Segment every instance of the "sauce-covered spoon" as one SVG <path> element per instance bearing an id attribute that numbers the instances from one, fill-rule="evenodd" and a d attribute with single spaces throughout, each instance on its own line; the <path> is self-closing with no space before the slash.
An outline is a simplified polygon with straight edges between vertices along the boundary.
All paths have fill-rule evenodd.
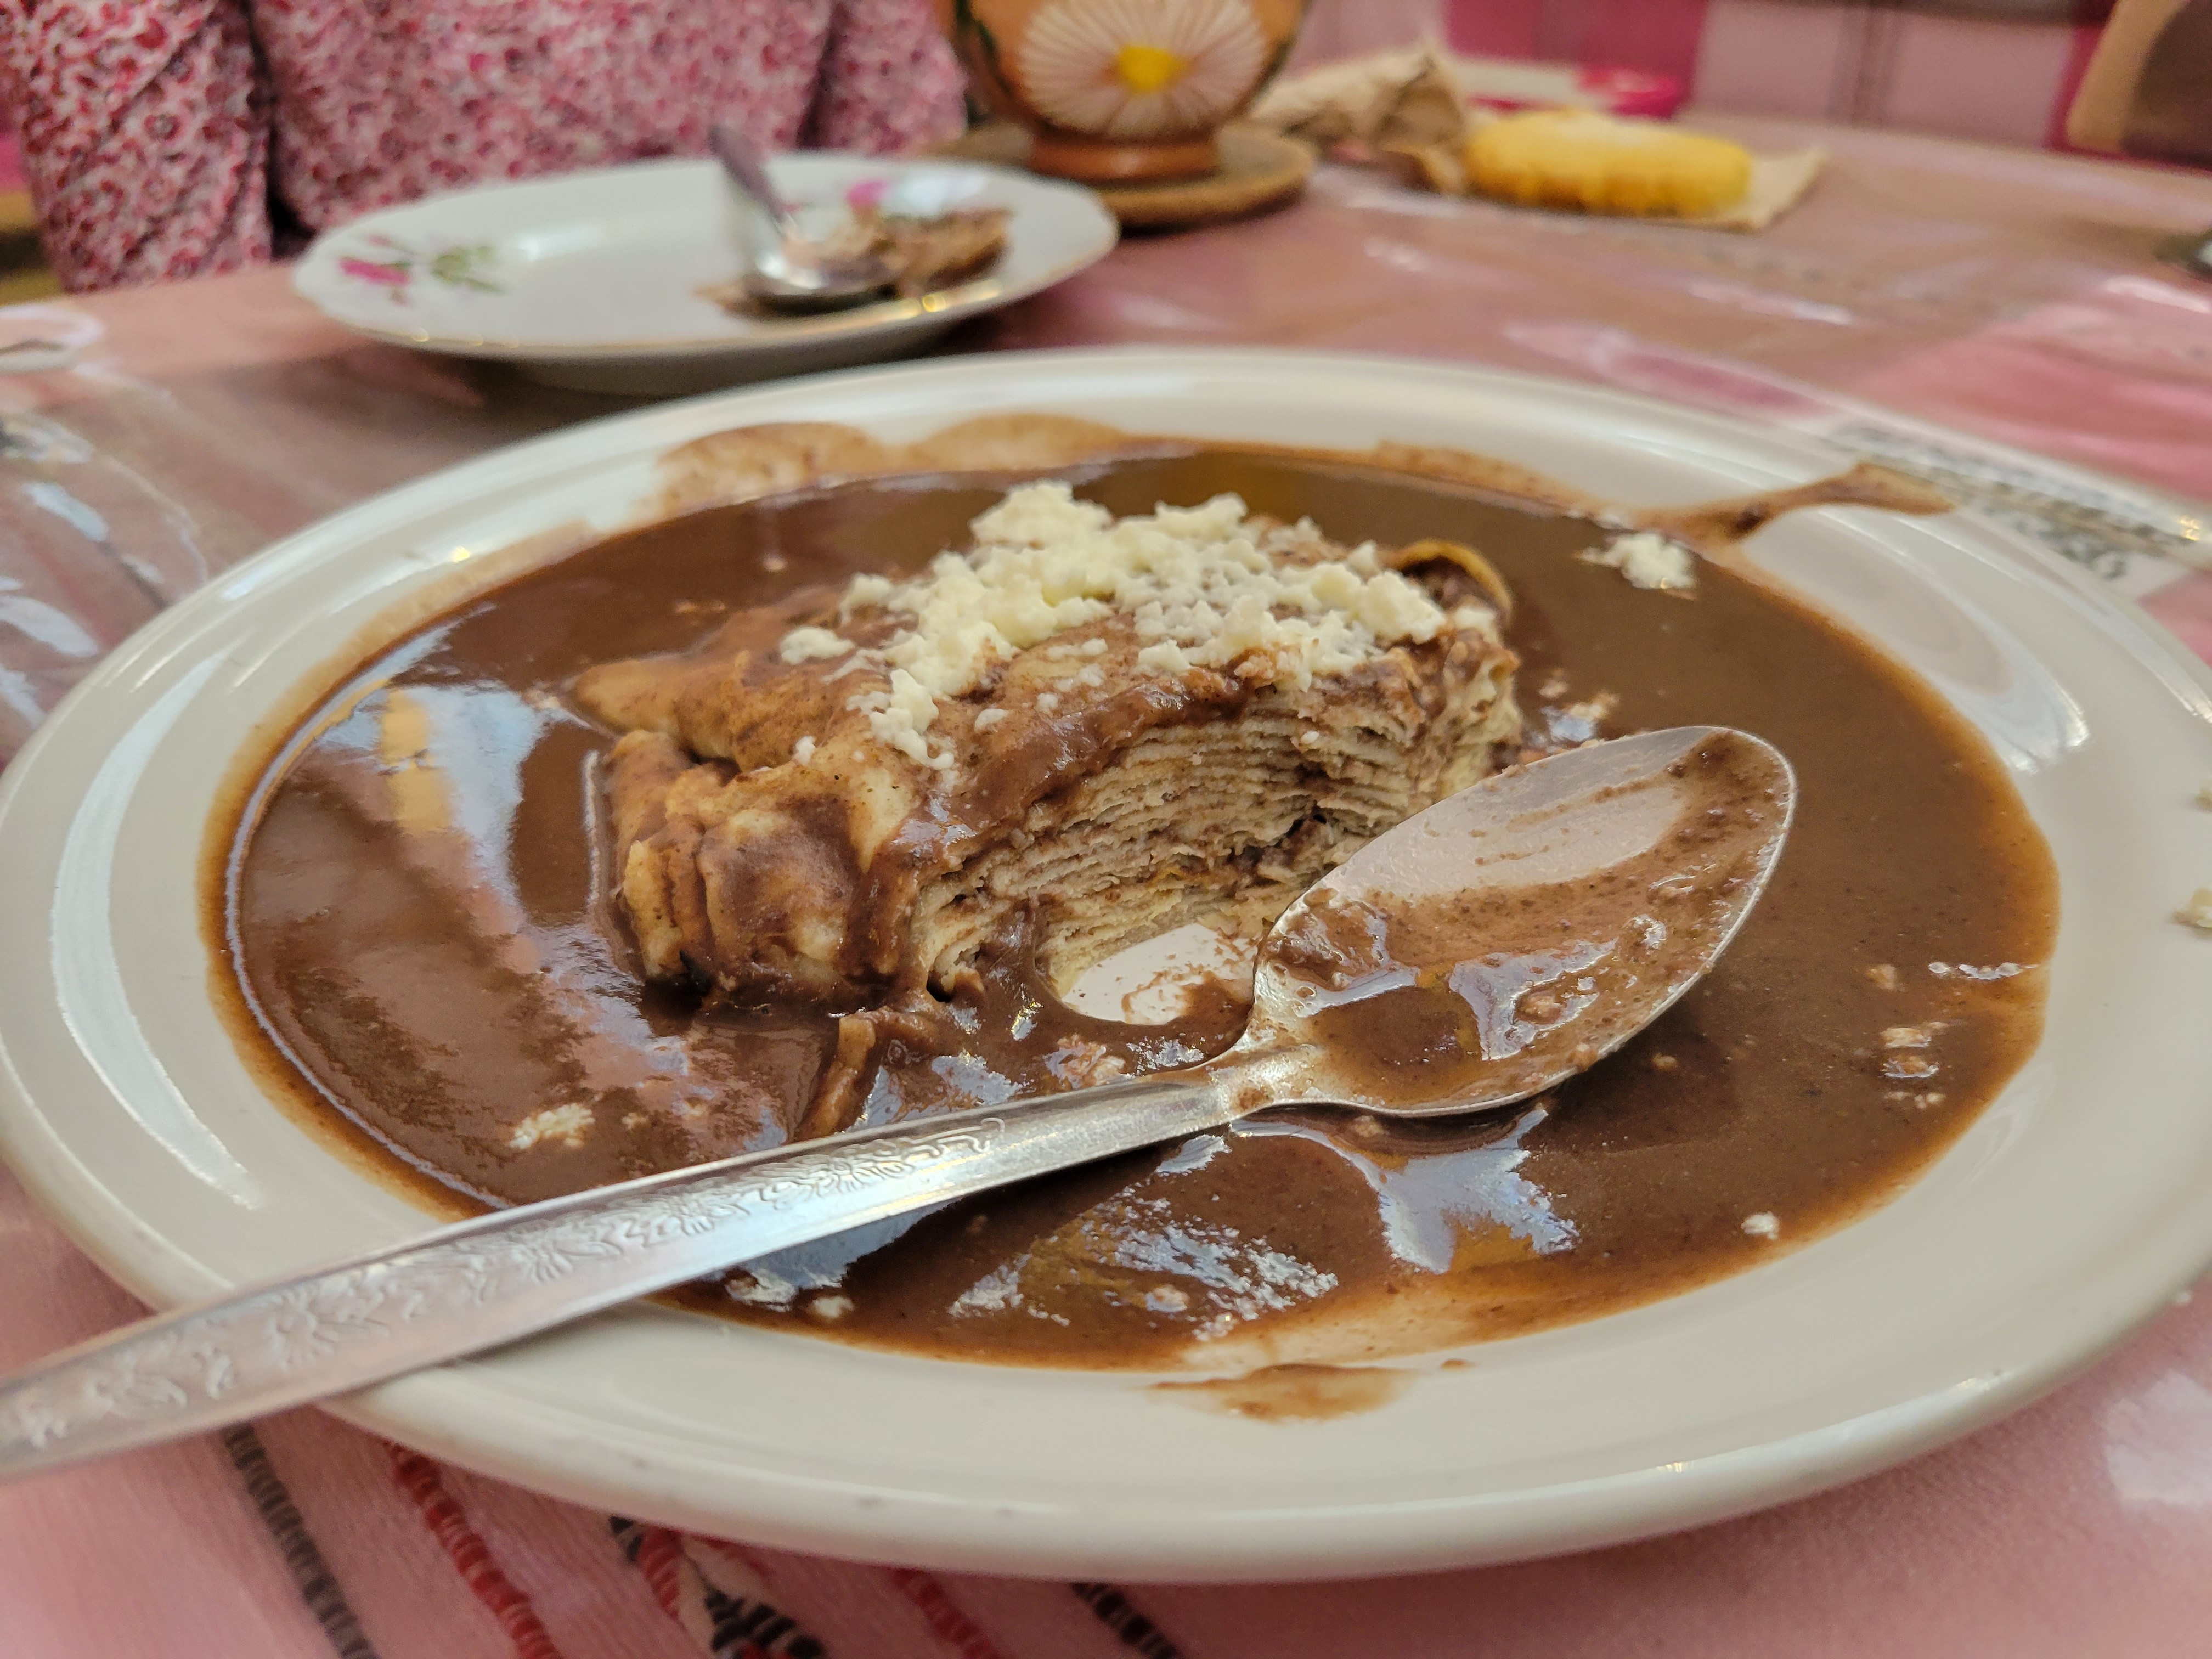
<path id="1" fill-rule="evenodd" d="M 775 191 L 759 152 L 735 126 L 718 124 L 709 131 L 709 144 L 731 181 L 768 219 L 775 234 L 773 246 L 759 249 L 739 280 L 747 296 L 765 307 L 800 312 L 834 310 L 877 299 L 895 283 L 897 273 L 886 260 L 872 253 L 837 254 L 811 240 Z"/>
<path id="2" fill-rule="evenodd" d="M 1219 1127 L 1273 1105 L 1331 1103 L 1409 1116 L 1488 1109 L 1530 1097 L 1595 1064 L 1657 1017 L 1706 972 L 1741 927 L 1774 869 L 1795 808 L 1796 780 L 1784 757 L 1761 740 L 1722 727 L 1686 727 L 1591 744 L 1482 781 L 1376 840 L 1291 906 L 1261 950 L 1248 1030 L 1224 1054 L 1183 1071 L 829 1137 L 491 1213 L 362 1257 L 124 1328 L 0 1382 L 0 1479 L 221 1427 L 497 1346 L 635 1297 L 853 1228 L 1024 1179 Z"/>

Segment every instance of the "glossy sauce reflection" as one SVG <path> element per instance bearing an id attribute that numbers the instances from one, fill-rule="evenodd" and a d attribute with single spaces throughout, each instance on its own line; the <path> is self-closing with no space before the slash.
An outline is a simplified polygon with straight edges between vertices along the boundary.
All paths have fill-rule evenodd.
<path id="1" fill-rule="evenodd" d="M 689 1297 L 735 1316 L 928 1352 L 1048 1364 L 1258 1365 L 1410 1351 L 1591 1316 L 1725 1273 L 1775 1247 L 1742 1231 L 1747 1215 L 1777 1214 L 1787 1244 L 1888 1196 L 1968 1123 L 2035 1042 L 2041 976 L 1935 975 L 1929 964 L 2042 962 L 2055 926 L 2049 855 L 1996 763 L 1932 694 L 1798 606 L 1709 566 L 1692 599 L 1641 591 L 1573 556 L 1593 527 L 1445 484 L 1277 455 L 1211 452 L 1075 470 L 1120 513 L 1236 489 L 1259 511 L 1312 517 L 1340 539 L 1452 538 L 1482 549 L 1515 586 L 1521 690 L 1535 744 L 1671 725 L 1735 725 L 1770 739 L 1797 764 L 1802 792 L 1796 828 L 1767 896 L 1719 969 L 1645 1034 L 1577 1080 L 1497 1119 L 1392 1125 L 1330 1110 L 1267 1120 L 789 1253 Z M 466 1200 L 515 1202 L 782 1140 L 831 1058 L 832 1022 L 803 1009 L 731 1010 L 642 988 L 610 908 L 595 769 L 610 739 L 566 704 L 564 684 L 589 663 L 684 645 L 731 611 L 853 570 L 918 563 L 997 495 L 1001 481 L 955 478 L 872 483 L 707 513 L 615 539 L 524 577 L 402 641 L 342 688 L 254 797 L 230 865 L 226 927 L 272 1064 L 294 1079 L 304 1115 L 348 1122 L 391 1167 Z M 971 994 L 908 1013 L 857 1086 L 869 1121 L 1195 1059 L 1231 1039 L 1238 1012 L 1219 998 L 1165 1029 L 1084 1019 L 1051 1002 L 1010 940 Z M 1929 1031 L 1904 1077 L 1885 1032 Z"/>

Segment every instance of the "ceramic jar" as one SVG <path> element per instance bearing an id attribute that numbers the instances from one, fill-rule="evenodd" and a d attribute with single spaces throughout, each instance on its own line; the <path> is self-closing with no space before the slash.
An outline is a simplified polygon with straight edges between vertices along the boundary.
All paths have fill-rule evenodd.
<path id="1" fill-rule="evenodd" d="M 1305 0 L 938 0 L 940 15 L 980 104 L 1030 130 L 1033 143 L 1028 163 L 1035 171 L 1095 183 L 1153 181 L 1200 177 L 1218 167 L 1215 137 L 1220 126 L 1244 107 L 1283 61 L 1297 34 Z"/>

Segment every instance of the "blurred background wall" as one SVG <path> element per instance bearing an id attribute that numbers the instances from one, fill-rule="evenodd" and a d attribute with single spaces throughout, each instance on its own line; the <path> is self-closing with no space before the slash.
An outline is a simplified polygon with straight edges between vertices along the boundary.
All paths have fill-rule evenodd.
<path id="1" fill-rule="evenodd" d="M 2113 0 L 1315 0 L 1300 58 L 1305 61 L 1398 43 L 1432 29 L 1465 55 L 1635 69 L 1672 77 L 1683 88 L 1687 103 L 1724 111 L 1838 121 L 2021 145 L 2063 148 L 2062 121 Z"/>

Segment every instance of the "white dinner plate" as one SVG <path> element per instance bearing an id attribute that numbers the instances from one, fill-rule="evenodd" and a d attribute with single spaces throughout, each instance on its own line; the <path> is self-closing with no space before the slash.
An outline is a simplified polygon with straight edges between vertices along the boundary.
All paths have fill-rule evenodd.
<path id="1" fill-rule="evenodd" d="M 1404 1361 L 1421 1375 L 1379 1409 L 1322 1422 L 1272 1424 L 1202 1413 L 1139 1375 L 1000 1367 L 896 1356 L 641 1305 L 501 1354 L 391 1383 L 340 1402 L 348 1419 L 472 1468 L 627 1514 L 803 1550 L 968 1570 L 1147 1579 L 1285 1578 L 1439 1567 L 1600 1544 L 1716 1518 L 1813 1491 L 1895 1461 L 2017 1407 L 2111 1345 L 2212 1259 L 2212 941 L 2175 921 L 2175 907 L 2212 876 L 2212 815 L 2194 799 L 2212 763 L 2207 675 L 2172 640 L 2086 577 L 1984 521 L 1832 509 L 1789 517 L 1750 544 L 1755 558 L 1889 645 L 1987 733 L 2051 842 L 2063 902 L 2046 1036 L 2002 1096 L 1914 1186 L 1870 1216 L 1738 1275 L 1631 1312 L 1464 1350 L 1465 1369 Z M 1838 463 L 1816 441 L 1601 390 L 1471 369 L 1314 354 L 1148 350 L 1003 355 L 849 374 L 639 411 L 514 447 L 368 501 L 287 539 L 152 622 L 70 698 L 6 775 L 0 824 L 0 1143 L 27 1185 L 104 1267 L 163 1306 L 401 1239 L 424 1222 L 404 1198 L 354 1170 L 263 1097 L 213 1009 L 198 903 L 201 834 L 232 757 L 373 619 L 489 550 L 579 520 L 613 527 L 635 514 L 662 452 L 715 429 L 765 421 L 845 421 L 900 441 L 991 410 L 1061 410 L 1139 431 L 1354 448 L 1387 439 L 1487 452 L 1623 502 L 1679 502 L 1808 480 Z"/>
<path id="2" fill-rule="evenodd" d="M 295 289 L 336 323 L 380 339 L 442 354 L 514 362 L 524 373 L 553 384 L 623 393 L 687 392 L 873 361 L 913 350 L 959 321 L 1048 288 L 1095 262 L 1115 246 L 1119 227 L 1092 191 L 1016 171 L 965 161 L 903 161 L 797 152 L 770 160 L 771 179 L 806 223 L 835 222 L 856 189 L 921 215 L 985 205 L 1009 210 L 1006 248 L 990 271 L 940 291 L 814 316 L 736 316 L 700 293 L 738 274 L 761 222 L 712 161 L 664 160 L 456 191 L 372 214 L 319 238 L 295 268 Z"/>

